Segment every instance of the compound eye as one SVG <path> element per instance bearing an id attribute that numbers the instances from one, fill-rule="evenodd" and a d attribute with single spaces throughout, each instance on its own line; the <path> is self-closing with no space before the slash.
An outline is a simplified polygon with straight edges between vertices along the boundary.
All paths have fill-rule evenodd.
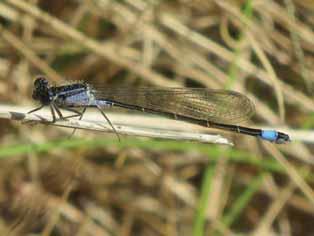
<path id="1" fill-rule="evenodd" d="M 38 76 L 34 82 L 34 86 L 37 88 L 43 87 L 47 87 L 48 86 L 48 82 L 46 78 L 41 76 L 39 78 Z"/>

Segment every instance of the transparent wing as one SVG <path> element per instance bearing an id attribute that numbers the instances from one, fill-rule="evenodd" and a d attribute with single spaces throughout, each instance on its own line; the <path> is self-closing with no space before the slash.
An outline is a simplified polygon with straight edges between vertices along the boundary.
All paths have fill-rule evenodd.
<path id="1" fill-rule="evenodd" d="M 206 120 L 221 123 L 229 123 L 240 122 L 249 119 L 255 111 L 253 103 L 245 96 L 237 92 L 224 90 L 214 90 L 199 88 L 117 88 L 112 89 L 101 87 L 93 86 L 91 90 L 96 99 L 106 100 L 123 104 L 140 107 L 157 111 L 171 113 L 197 119 Z"/>

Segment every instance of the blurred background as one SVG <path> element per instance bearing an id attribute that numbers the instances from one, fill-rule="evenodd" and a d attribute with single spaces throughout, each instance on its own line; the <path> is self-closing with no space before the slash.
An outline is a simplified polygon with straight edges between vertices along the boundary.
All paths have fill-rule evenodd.
<path id="1" fill-rule="evenodd" d="M 235 90 L 247 95 L 255 104 L 256 114 L 246 125 L 253 127 L 274 127 L 289 134 L 294 141 L 284 145 L 277 145 L 242 135 L 223 133 L 235 146 L 123 136 L 120 143 L 115 134 L 80 130 L 71 139 L 67 138 L 73 130 L 47 125 L 32 125 L 0 118 L 0 215 L 0 235 L 143 235 L 147 236 L 168 235 L 314 235 L 313 153 L 314 99 L 314 3 L 310 0 L 255 1 L 251 0 L 210 1 L 160 0 L 93 0 L 89 1 L 75 0 L 6 0 L 0 2 L 0 110 L 13 110 L 17 107 L 33 108 L 38 106 L 31 98 L 34 77 L 44 75 L 55 85 L 67 79 L 101 83 L 107 86 L 137 87 L 141 86 L 184 87 L 200 87 Z M 221 133 L 220 131 L 207 129 L 208 133 Z"/>

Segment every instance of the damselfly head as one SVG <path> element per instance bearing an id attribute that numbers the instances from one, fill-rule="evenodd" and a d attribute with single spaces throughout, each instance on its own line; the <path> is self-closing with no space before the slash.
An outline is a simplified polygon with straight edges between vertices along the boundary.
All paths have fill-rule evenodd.
<path id="1" fill-rule="evenodd" d="M 38 100 L 43 104 L 48 104 L 50 103 L 49 90 L 48 80 L 45 77 L 41 76 L 39 78 L 38 76 L 34 82 L 34 87 L 32 97 L 34 100 Z"/>

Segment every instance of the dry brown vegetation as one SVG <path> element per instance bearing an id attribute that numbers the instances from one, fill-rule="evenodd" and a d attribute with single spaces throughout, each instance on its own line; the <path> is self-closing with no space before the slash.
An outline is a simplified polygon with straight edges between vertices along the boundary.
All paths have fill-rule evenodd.
<path id="1" fill-rule="evenodd" d="M 313 155 L 314 99 L 314 3 L 310 0 L 257 1 L 153 0 L 93 0 L 89 1 L 37 0 L 0 0 L 0 105 L 2 117 L 5 109 L 20 107 L 28 109 L 36 105 L 30 100 L 35 75 L 44 74 L 53 83 L 71 79 L 102 83 L 106 86 L 148 86 L 203 87 L 235 90 L 246 94 L 256 105 L 256 114 L 249 126 L 275 127 L 290 134 L 293 140 L 287 145 L 276 145 L 241 135 L 225 134 L 236 143 L 234 147 L 178 141 L 165 141 L 125 137 L 119 142 L 114 135 L 79 130 L 73 139 L 66 139 L 72 130 L 48 125 L 31 125 L 6 119 L 0 119 L 1 156 L 0 187 L 0 235 L 146 235 L 232 235 L 238 233 L 254 235 L 314 235 Z M 215 130 L 205 130 L 211 133 L 219 132 Z"/>

